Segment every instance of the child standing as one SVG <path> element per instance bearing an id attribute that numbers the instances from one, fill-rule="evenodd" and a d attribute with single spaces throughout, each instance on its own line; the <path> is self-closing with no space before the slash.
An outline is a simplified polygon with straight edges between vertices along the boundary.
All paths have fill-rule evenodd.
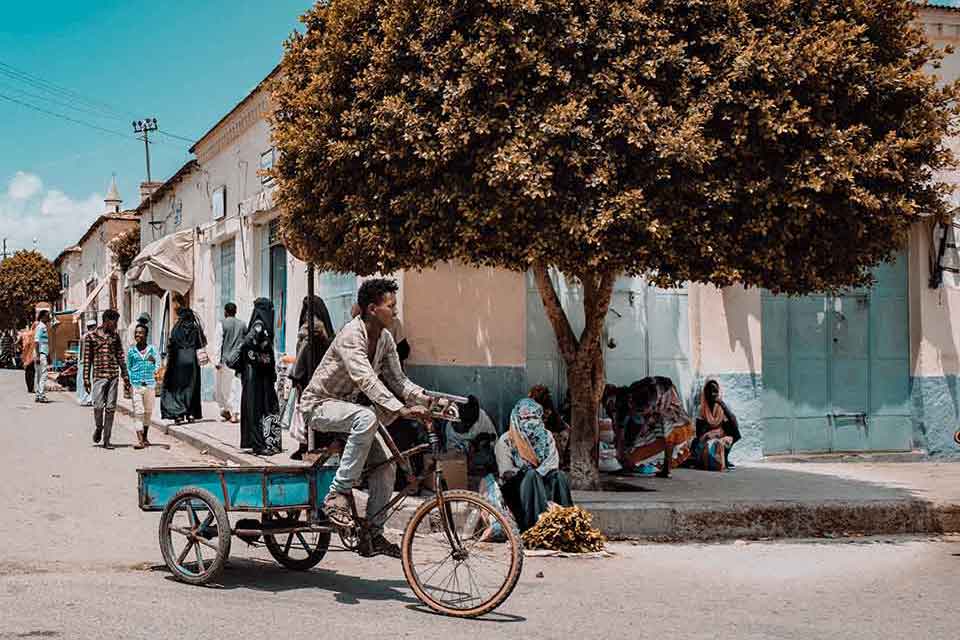
<path id="1" fill-rule="evenodd" d="M 141 419 L 141 429 L 137 431 L 138 442 L 134 445 L 134 449 L 142 449 L 150 444 L 148 438 L 148 431 L 152 416 L 155 398 L 155 374 L 159 357 L 154 346 L 147 344 L 148 332 L 147 326 L 143 324 L 138 324 L 134 333 L 135 344 L 127 350 L 127 363 L 132 389 L 132 399 L 134 416 Z"/>

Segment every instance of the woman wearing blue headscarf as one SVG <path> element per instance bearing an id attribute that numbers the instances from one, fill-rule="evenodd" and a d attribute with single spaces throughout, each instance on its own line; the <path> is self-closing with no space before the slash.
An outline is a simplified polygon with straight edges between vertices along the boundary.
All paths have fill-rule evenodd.
<path id="1" fill-rule="evenodd" d="M 497 440 L 496 457 L 504 499 L 516 518 L 517 524 L 522 532 L 532 527 L 551 502 L 564 506 L 573 506 L 568 478 L 559 468 L 559 457 L 553 434 L 545 427 L 543 407 L 533 400 L 526 398 L 517 403 L 512 412 L 508 431 Z"/>

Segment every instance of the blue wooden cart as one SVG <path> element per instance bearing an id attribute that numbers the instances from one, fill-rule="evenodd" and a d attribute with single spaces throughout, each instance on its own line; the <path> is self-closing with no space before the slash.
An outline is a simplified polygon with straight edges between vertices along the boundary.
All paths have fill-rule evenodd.
<path id="1" fill-rule="evenodd" d="M 215 578 L 223 568 L 230 551 L 231 534 L 254 544 L 261 540 L 273 557 L 282 565 L 290 569 L 303 570 L 313 567 L 325 556 L 332 531 L 320 508 L 335 473 L 336 467 L 310 466 L 216 467 L 179 467 L 138 469 L 139 483 L 139 507 L 145 511 L 162 511 L 159 530 L 161 552 L 168 567 L 179 580 L 194 584 L 203 584 Z M 251 517 L 240 519 L 231 526 L 227 512 L 248 512 Z"/>
<path id="2" fill-rule="evenodd" d="M 337 470 L 320 461 L 311 466 L 139 468 L 139 506 L 144 511 L 160 511 L 159 540 L 164 561 L 177 579 L 192 584 L 204 584 L 218 577 L 229 555 L 232 535 L 252 544 L 263 544 L 282 566 L 296 570 L 308 570 L 325 556 L 335 530 L 346 549 L 363 553 L 376 531 L 351 502 L 354 526 L 335 529 L 320 508 Z M 504 513 L 476 492 L 446 489 L 441 463 L 428 470 L 437 493 L 420 504 L 405 527 L 400 547 L 404 574 L 416 596 L 435 611 L 458 617 L 473 617 L 492 611 L 510 595 L 519 578 L 524 558 L 519 534 Z M 406 498 L 416 492 L 423 478 L 413 475 L 407 461 L 431 448 L 438 454 L 438 440 L 431 434 L 431 445 L 421 445 L 401 454 L 385 429 L 381 427 L 380 434 L 393 457 L 367 469 L 365 475 L 382 464 L 398 463 L 405 472 L 409 483 L 373 519 L 395 512 Z M 231 524 L 227 512 L 237 512 L 241 517 Z"/>

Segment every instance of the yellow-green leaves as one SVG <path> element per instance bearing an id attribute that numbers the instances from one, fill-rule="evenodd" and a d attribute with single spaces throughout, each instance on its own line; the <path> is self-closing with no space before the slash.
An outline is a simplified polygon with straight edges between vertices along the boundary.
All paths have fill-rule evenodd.
<path id="1" fill-rule="evenodd" d="M 916 7 L 910 0 L 659 0 L 334 0 L 316 5 L 304 18 L 306 33 L 288 40 L 281 78 L 274 89 L 274 138 L 282 153 L 274 168 L 289 246 L 323 268 L 364 273 L 423 267 L 448 259 L 518 269 L 547 262 L 570 274 L 587 270 L 653 274 L 662 283 L 692 280 L 724 285 L 736 282 L 794 293 L 864 284 L 870 267 L 902 248 L 909 226 L 919 213 L 945 217 L 944 187 L 933 178 L 954 162 L 942 140 L 957 127 L 956 86 L 938 86 L 924 71 L 938 56 L 913 23 Z"/>

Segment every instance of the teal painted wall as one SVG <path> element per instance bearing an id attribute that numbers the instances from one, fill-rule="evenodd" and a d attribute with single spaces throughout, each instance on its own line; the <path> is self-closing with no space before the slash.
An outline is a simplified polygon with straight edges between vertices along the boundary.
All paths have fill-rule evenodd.
<path id="1" fill-rule="evenodd" d="M 932 456 L 940 458 L 960 458 L 960 446 L 954 442 L 954 434 L 960 427 L 960 381 L 957 376 L 939 376 L 937 377 L 915 377 L 911 379 L 911 394 L 913 414 L 913 433 L 915 446 L 924 449 Z"/>
<path id="2" fill-rule="evenodd" d="M 498 367 L 435 365 L 419 365 L 407 365 L 406 371 L 411 380 L 428 389 L 465 396 L 471 394 L 477 396 L 481 405 L 501 431 L 505 428 L 510 412 L 517 401 L 526 396 L 525 371 L 523 367 Z"/>

